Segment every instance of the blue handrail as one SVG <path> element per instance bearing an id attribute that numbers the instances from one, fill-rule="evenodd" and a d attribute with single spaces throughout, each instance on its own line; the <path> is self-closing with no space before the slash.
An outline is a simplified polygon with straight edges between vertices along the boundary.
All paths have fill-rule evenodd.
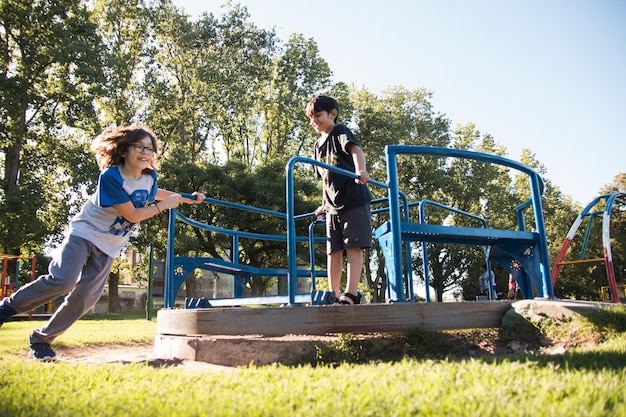
<path id="1" fill-rule="evenodd" d="M 295 214 L 294 182 L 294 168 L 298 163 L 308 164 L 316 166 L 357 179 L 361 177 L 358 174 L 333 166 L 318 161 L 314 159 L 298 156 L 290 159 L 286 166 L 287 175 L 286 176 L 286 194 L 287 204 L 286 208 L 287 236 L 288 243 L 287 248 L 289 287 L 288 291 L 289 295 L 289 304 L 295 304 L 297 270 L 296 259 L 295 221 L 297 217 Z M 371 179 L 367 182 L 384 188 L 388 188 L 387 184 Z"/>
<path id="2" fill-rule="evenodd" d="M 536 171 L 524 164 L 499 156 L 466 150 L 447 148 L 422 146 L 386 145 L 385 150 L 387 162 L 387 178 L 389 186 L 390 230 L 392 238 L 392 257 L 395 271 L 402 271 L 402 257 L 400 208 L 396 197 L 399 192 L 398 188 L 397 155 L 424 155 L 440 157 L 455 157 L 500 165 L 515 169 L 528 175 L 531 192 L 530 204 L 533 208 L 536 232 L 541 236 L 538 251 L 541 260 L 540 267 L 542 278 L 542 287 L 544 298 L 554 298 L 553 289 L 550 278 L 549 259 L 541 200 L 543 189 L 543 181 Z M 403 294 L 402 274 L 396 273 L 391 284 L 393 293 L 397 295 Z"/>
<path id="3" fill-rule="evenodd" d="M 426 223 L 425 208 L 428 205 L 438 207 L 468 217 L 472 218 L 481 222 L 483 228 L 487 229 L 487 222 L 483 217 L 452 207 L 430 200 L 423 200 L 418 203 L 419 209 L 419 221 L 422 225 Z M 422 241 L 422 261 L 424 272 L 424 278 L 426 290 L 426 301 L 430 303 L 430 281 L 428 267 L 428 249 L 426 241 Z M 489 246 L 486 246 L 486 261 L 488 276 L 491 276 L 491 268 L 488 259 Z M 491 279 L 488 280 L 490 298 L 493 291 Z M 409 257 L 411 256 L 409 251 Z"/>
<path id="4" fill-rule="evenodd" d="M 173 301 L 178 291 L 176 287 L 177 282 L 174 278 L 174 261 L 175 257 L 174 242 L 174 234 L 177 220 L 197 228 L 229 236 L 232 238 L 232 263 L 236 265 L 240 263 L 239 256 L 239 238 L 245 238 L 258 239 L 274 241 L 282 241 L 287 242 L 287 236 L 283 235 L 270 235 L 223 228 L 211 225 L 194 220 L 184 215 L 175 209 L 171 209 L 169 214 L 168 225 L 168 240 L 166 260 L 166 281 L 164 290 L 165 306 L 167 309 L 173 307 Z M 287 217 L 285 213 L 225 201 L 207 197 L 203 202 L 248 211 L 275 216 L 283 219 Z M 296 236 L 294 228 L 294 234 L 291 238 L 296 242 L 323 242 L 326 238 L 318 237 L 314 237 Z M 298 271 L 294 275 L 289 277 L 289 287 L 292 287 L 291 280 L 295 281 L 292 288 L 297 289 Z M 306 219 L 314 217 L 314 212 L 297 215 L 294 220 Z M 187 193 L 179 193 L 182 197 L 190 199 L 196 199 L 195 195 Z M 295 291 L 289 299 L 295 300 Z M 315 280 L 315 273 L 312 272 L 311 278 Z"/>

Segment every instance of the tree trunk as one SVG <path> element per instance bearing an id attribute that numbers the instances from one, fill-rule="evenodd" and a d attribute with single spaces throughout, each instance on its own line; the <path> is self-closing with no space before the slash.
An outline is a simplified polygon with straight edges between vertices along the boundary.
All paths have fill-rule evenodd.
<path id="1" fill-rule="evenodd" d="M 185 281 L 185 296 L 188 298 L 194 298 L 196 295 L 196 286 L 197 282 L 195 276 L 192 272 L 189 276 Z"/>
<path id="2" fill-rule="evenodd" d="M 265 295 L 266 289 L 266 283 L 259 277 L 252 277 L 249 282 L 250 286 L 250 291 L 252 296 L 261 296 Z"/>
<path id="3" fill-rule="evenodd" d="M 20 108 L 20 120 L 18 130 L 14 139 L 14 143 L 5 149 L 5 167 L 4 184 L 5 195 L 7 195 L 17 186 L 18 182 L 22 147 L 26 136 L 26 113 L 28 106 L 25 93 L 23 96 Z"/>
<path id="4" fill-rule="evenodd" d="M 287 294 L 288 292 L 288 281 L 287 277 L 277 277 L 277 290 L 278 294 Z M 264 290 L 265 289 L 261 290 L 264 291 Z"/>
<path id="5" fill-rule="evenodd" d="M 112 273 L 111 272 L 109 276 L 109 289 L 108 308 L 108 312 L 120 312 L 119 293 L 118 289 L 119 285 L 119 272 Z"/>

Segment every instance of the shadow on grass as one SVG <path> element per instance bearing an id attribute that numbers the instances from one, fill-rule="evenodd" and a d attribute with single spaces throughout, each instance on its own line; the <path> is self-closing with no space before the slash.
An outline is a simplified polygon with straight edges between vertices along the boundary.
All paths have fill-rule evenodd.
<path id="1" fill-rule="evenodd" d="M 434 332 L 416 328 L 404 333 L 384 334 L 363 336 L 345 335 L 337 342 L 316 344 L 314 356 L 300 358 L 301 363 L 308 363 L 314 366 L 338 366 L 342 364 L 363 364 L 373 362 L 395 362 L 403 359 L 459 361 L 471 359 L 493 364 L 509 362 L 532 363 L 541 367 L 574 369 L 623 371 L 626 367 L 626 353 L 623 347 L 626 329 L 626 316 L 624 307 L 614 310 L 590 311 L 580 315 L 575 321 L 557 322 L 549 320 L 534 324 L 525 319 L 512 315 L 504 320 L 501 329 L 478 329 L 458 331 Z M 561 346 L 565 351 L 557 354 L 544 354 L 553 345 Z M 566 341 L 554 337 L 566 337 Z"/>
<path id="2" fill-rule="evenodd" d="M 504 359 L 491 359 L 488 361 L 496 363 L 506 360 L 508 362 L 517 361 L 525 363 L 531 362 L 542 367 L 548 367 L 552 369 L 559 368 L 574 370 L 591 370 L 595 371 L 606 370 L 619 372 L 623 372 L 626 367 L 626 353 L 622 352 L 608 351 L 597 351 L 593 350 L 585 351 L 576 350 L 556 355 L 537 355 L 515 356 Z"/>
<path id="3" fill-rule="evenodd" d="M 92 314 L 88 314 L 82 317 L 80 320 L 85 321 L 104 321 L 133 320 L 137 320 L 146 319 L 146 312 L 142 310 L 130 310 L 132 311 L 114 312 L 110 313 Z M 153 315 L 156 317 L 156 314 Z"/>
<path id="4" fill-rule="evenodd" d="M 173 359 L 152 359 L 145 362 L 151 367 L 159 369 L 164 368 L 171 367 L 175 367 L 180 365 L 183 364 L 184 360 L 176 358 L 171 358 Z M 130 363 L 132 362 L 127 362 Z"/>

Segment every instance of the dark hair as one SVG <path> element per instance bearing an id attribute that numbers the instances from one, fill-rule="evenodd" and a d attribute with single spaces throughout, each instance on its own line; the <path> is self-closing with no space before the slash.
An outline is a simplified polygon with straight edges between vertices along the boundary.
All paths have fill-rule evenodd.
<path id="1" fill-rule="evenodd" d="M 125 161 L 125 156 L 130 146 L 147 136 L 150 140 L 155 152 L 151 167 L 144 169 L 144 173 L 149 174 L 155 167 L 155 162 L 158 152 L 158 148 L 157 141 L 154 134 L 149 130 L 137 125 L 129 126 L 117 126 L 107 128 L 95 138 L 91 145 L 91 150 L 95 155 L 100 171 L 115 165 L 123 165 Z"/>
<path id="2" fill-rule="evenodd" d="M 306 114 L 308 118 L 312 117 L 316 113 L 321 111 L 325 111 L 330 112 L 334 109 L 337 109 L 337 116 L 339 112 L 339 106 L 335 99 L 331 97 L 322 95 L 318 95 L 309 101 L 306 107 Z M 335 117 L 334 122 L 337 123 L 337 117 Z"/>

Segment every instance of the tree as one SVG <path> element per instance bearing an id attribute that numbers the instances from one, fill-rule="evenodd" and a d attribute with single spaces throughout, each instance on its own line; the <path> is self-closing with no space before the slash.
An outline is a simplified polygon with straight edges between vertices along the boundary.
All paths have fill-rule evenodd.
<path id="1" fill-rule="evenodd" d="M 212 117 L 218 97 L 208 79 L 203 79 L 201 73 L 208 64 L 205 56 L 209 53 L 204 51 L 213 40 L 216 22 L 212 16 L 205 16 L 201 21 L 192 22 L 179 10 L 172 6 L 169 0 L 159 1 L 150 11 L 149 16 L 150 41 L 147 47 L 147 58 L 143 64 L 143 81 L 140 87 L 143 105 L 138 115 L 157 135 L 161 140 L 161 151 L 163 159 L 174 158 L 183 156 L 185 161 L 200 161 L 206 158 L 215 162 L 221 158 L 221 150 L 213 148 L 215 144 L 212 135 L 215 125 Z M 167 172 L 162 170 L 161 175 L 168 176 Z"/>
<path id="2" fill-rule="evenodd" d="M 219 141 L 222 153 L 226 160 L 238 160 L 249 166 L 254 166 L 262 159 L 259 137 L 261 118 L 260 104 L 265 102 L 266 85 L 270 82 L 272 74 L 272 57 L 275 52 L 277 39 L 273 31 L 259 29 L 251 22 L 246 8 L 236 5 L 223 16 L 219 22 L 200 21 L 200 25 L 207 22 L 202 28 L 213 36 L 203 36 L 204 43 L 200 52 L 204 62 L 198 69 L 200 78 L 207 84 L 207 102 L 211 107 L 206 109 L 205 114 L 211 119 L 214 129 L 214 142 Z"/>
<path id="3" fill-rule="evenodd" d="M 263 141 L 260 147 L 260 161 L 266 162 L 276 158 L 284 160 L 290 156 L 303 155 L 310 155 L 315 139 L 312 134 L 312 130 L 307 122 L 304 110 L 307 102 L 318 92 L 329 86 L 331 72 L 327 63 L 320 57 L 317 45 L 313 39 L 305 40 L 301 34 L 292 34 L 283 53 L 276 56 L 274 60 L 274 71 L 271 81 L 268 85 L 268 91 L 266 99 L 260 103 L 259 113 L 264 114 L 264 128 L 261 134 Z"/>
<path id="4" fill-rule="evenodd" d="M 291 153 L 300 150 L 311 136 L 302 134 L 306 121 L 303 115 L 306 101 L 315 89 L 328 83 L 328 65 L 319 58 L 315 43 L 294 36 L 281 56 L 275 32 L 259 29 L 251 23 L 246 7 L 232 6 L 219 19 L 208 13 L 192 23 L 168 1 L 164 0 L 157 3 L 150 13 L 153 33 L 149 54 L 152 58 L 146 62 L 144 90 L 145 98 L 141 115 L 164 142 L 159 183 L 168 189 L 186 191 L 201 190 L 214 198 L 267 208 L 278 203 L 284 208 L 284 166 Z M 189 209 L 203 221 L 231 228 L 244 228 L 247 223 L 268 232 L 284 233 L 284 221 L 246 221 L 250 215 L 209 204 Z M 231 243 L 207 234 L 189 231 L 177 244 L 181 249 L 220 257 L 229 252 Z M 256 243 L 242 247 L 243 260 L 253 266 L 267 265 L 269 258 L 278 265 L 284 256 L 274 245 Z M 165 239 L 154 229 L 167 227 L 163 218 L 142 225 L 140 236 L 134 242 L 156 241 L 157 252 L 164 251 Z"/>
<path id="5" fill-rule="evenodd" d="M 118 126 L 130 124 L 135 118 L 141 106 L 141 82 L 143 67 L 147 59 L 146 54 L 147 43 L 149 39 L 149 14 L 142 0 L 98 0 L 94 5 L 92 17 L 97 24 L 98 32 L 101 37 L 103 46 L 103 69 L 105 80 L 102 93 L 96 100 L 100 114 L 99 120 L 103 125 L 113 124 Z"/>
<path id="6" fill-rule="evenodd" d="M 4 161 L 0 202 L 2 241 L 5 251 L 17 253 L 25 243 L 35 246 L 49 235 L 48 226 L 53 222 L 64 224 L 68 213 L 58 205 L 68 200 L 68 186 L 77 184 L 77 180 L 67 179 L 74 173 L 65 162 L 75 162 L 74 166 L 83 167 L 84 161 L 80 155 L 84 150 L 84 145 L 77 140 L 71 129 L 89 130 L 95 117 L 91 103 L 101 81 L 101 58 L 99 54 L 99 39 L 84 2 L 77 0 L 43 1 L 5 0 L 0 5 L 0 86 L 2 93 L 0 100 L 0 144 Z"/>

